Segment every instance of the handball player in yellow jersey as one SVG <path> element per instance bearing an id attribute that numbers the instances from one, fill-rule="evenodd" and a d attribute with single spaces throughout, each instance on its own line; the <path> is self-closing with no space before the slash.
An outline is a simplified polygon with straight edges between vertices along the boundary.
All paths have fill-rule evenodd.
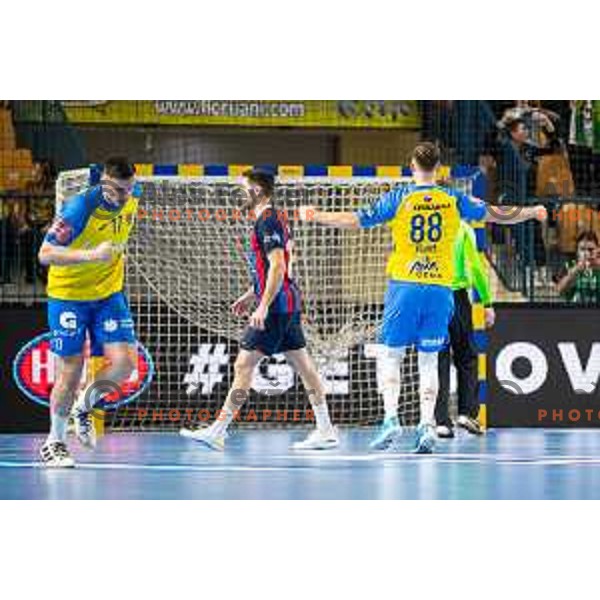
<path id="1" fill-rule="evenodd" d="M 300 208 L 300 218 L 333 227 L 356 229 L 388 224 L 395 244 L 386 268 L 389 280 L 379 341 L 385 346 L 378 359 L 378 367 L 382 376 L 385 417 L 382 428 L 371 443 L 373 449 L 386 449 L 402 431 L 397 414 L 400 391 L 400 368 L 408 346 L 415 345 L 418 353 L 420 416 L 415 451 L 419 453 L 431 453 L 434 446 L 434 409 L 439 387 L 438 374 L 438 353 L 448 344 L 448 328 L 454 310 L 452 286 L 454 274 L 454 250 L 461 219 L 468 221 L 487 221 L 511 225 L 533 218 L 546 219 L 544 206 L 495 208 L 489 211 L 482 201 L 436 183 L 436 172 L 439 166 L 439 151 L 435 144 L 424 142 L 415 147 L 411 161 L 413 183 L 401 185 L 380 197 L 374 204 L 354 212 L 325 212 L 309 206 Z"/>
<path id="2" fill-rule="evenodd" d="M 106 364 L 94 379 L 119 384 L 128 378 L 135 367 L 136 350 L 133 320 L 123 291 L 124 275 L 124 250 L 134 223 L 139 195 L 134 185 L 135 168 L 125 158 L 117 157 L 106 160 L 100 183 L 65 201 L 46 237 L 39 252 L 39 260 L 44 265 L 49 265 L 48 284 L 48 320 L 51 333 L 51 350 L 57 357 L 57 375 L 50 399 L 51 427 L 47 441 L 40 450 L 42 460 L 48 467 L 74 467 L 74 462 L 66 444 L 67 421 L 72 408 L 77 436 L 82 445 L 92 449 L 96 442 L 91 416 L 92 407 L 103 398 L 92 383 L 76 400 L 84 362 L 84 345 L 89 335 L 92 356 L 105 356 Z"/>

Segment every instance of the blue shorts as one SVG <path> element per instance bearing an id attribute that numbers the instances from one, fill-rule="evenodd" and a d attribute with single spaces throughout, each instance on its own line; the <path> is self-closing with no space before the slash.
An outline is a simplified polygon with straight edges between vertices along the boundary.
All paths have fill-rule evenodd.
<path id="1" fill-rule="evenodd" d="M 454 309 L 453 293 L 450 288 L 437 285 L 427 285 L 390 280 L 385 294 L 383 321 L 380 339 L 381 343 L 389 347 L 402 347 L 415 345 L 418 351 L 427 352 L 439 352 L 448 344 L 448 332 Z"/>
<path id="2" fill-rule="evenodd" d="M 48 303 L 48 321 L 51 334 L 51 351 L 60 356 L 72 356 L 82 354 L 87 334 L 89 334 L 92 356 L 103 356 L 103 345 L 107 343 L 125 342 L 131 344 L 135 343 L 134 324 L 126 298 L 122 292 L 118 292 L 104 299 L 95 301 L 74 301 L 49 298 Z"/>
<path id="3" fill-rule="evenodd" d="M 306 340 L 302 329 L 300 312 L 292 313 L 269 313 L 265 321 L 265 329 L 261 330 L 248 326 L 242 337 L 240 344 L 241 349 L 250 351 L 257 350 L 268 356 L 293 350 L 298 350 L 306 346 Z"/>

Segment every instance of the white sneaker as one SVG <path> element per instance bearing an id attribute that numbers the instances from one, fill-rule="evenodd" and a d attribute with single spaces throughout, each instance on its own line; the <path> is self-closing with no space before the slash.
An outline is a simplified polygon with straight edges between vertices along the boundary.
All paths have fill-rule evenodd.
<path id="1" fill-rule="evenodd" d="M 74 422 L 76 436 L 83 447 L 90 449 L 94 449 L 96 446 L 97 439 L 91 411 L 87 411 L 84 407 L 79 406 L 75 404 L 72 410 L 72 415 Z"/>
<path id="2" fill-rule="evenodd" d="M 465 415 L 459 415 L 457 421 L 458 426 L 464 429 L 470 433 L 474 435 L 483 435 L 484 431 L 481 427 L 480 423 L 475 419 L 472 418 Z"/>
<path id="3" fill-rule="evenodd" d="M 216 435 L 212 432 L 210 427 L 204 427 L 194 430 L 182 428 L 179 432 L 181 436 L 198 442 L 212 450 L 223 452 L 224 451 L 225 441 L 225 435 Z"/>
<path id="4" fill-rule="evenodd" d="M 450 439 L 455 437 L 455 435 L 452 427 L 445 425 L 438 425 L 436 428 L 436 433 L 438 438 L 445 439 Z"/>
<path id="5" fill-rule="evenodd" d="M 40 455 L 44 465 L 49 468 L 73 468 L 75 463 L 67 447 L 63 442 L 57 441 L 47 442 L 40 448 Z"/>
<path id="6" fill-rule="evenodd" d="M 323 432 L 319 429 L 315 429 L 309 434 L 305 440 L 293 444 L 291 449 L 298 450 L 324 450 L 334 448 L 339 445 L 339 439 L 337 431 L 335 427 L 333 427 L 327 432 Z"/>

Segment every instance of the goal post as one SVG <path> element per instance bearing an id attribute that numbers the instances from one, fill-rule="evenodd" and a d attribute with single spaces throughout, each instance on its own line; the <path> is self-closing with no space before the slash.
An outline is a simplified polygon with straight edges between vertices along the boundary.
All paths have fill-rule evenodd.
<path id="1" fill-rule="evenodd" d="M 248 165 L 136 165 L 141 192 L 137 221 L 127 249 L 126 289 L 136 323 L 137 334 L 154 359 L 156 373 L 151 387 L 131 405 L 121 406 L 107 416 L 109 429 L 172 429 L 213 419 L 221 405 L 231 382 L 239 337 L 245 322 L 232 315 L 228 307 L 250 285 L 245 257 L 252 222 L 239 213 L 241 194 L 239 177 Z M 381 384 L 377 370 L 377 332 L 381 319 L 386 282 L 385 267 L 392 243 L 387 227 L 357 231 L 337 230 L 299 221 L 293 211 L 304 203 L 328 210 L 352 210 L 373 202 L 383 193 L 410 179 L 408 170 L 395 166 L 364 167 L 316 166 L 271 166 L 276 176 L 276 210 L 284 210 L 292 232 L 294 247 L 293 273 L 303 294 L 304 326 L 310 350 L 324 379 L 333 420 L 339 425 L 370 425 L 382 418 Z M 282 355 L 264 359 L 255 372 L 250 399 L 238 418 L 244 424 L 281 426 L 312 421 L 309 405 L 300 381 Z M 415 425 L 419 417 L 417 360 L 414 351 L 409 351 L 403 365 L 400 411 L 404 424 Z M 68 201 L 68 197 L 97 181 L 97 167 L 61 173 L 57 183 L 57 203 Z M 477 168 L 444 168 L 441 175 L 448 184 L 475 194 L 481 178 Z M 480 378 L 485 379 L 485 359 L 480 357 Z M 474 311 L 475 323 L 482 323 L 480 306 Z M 482 251 L 485 235 L 477 235 Z"/>

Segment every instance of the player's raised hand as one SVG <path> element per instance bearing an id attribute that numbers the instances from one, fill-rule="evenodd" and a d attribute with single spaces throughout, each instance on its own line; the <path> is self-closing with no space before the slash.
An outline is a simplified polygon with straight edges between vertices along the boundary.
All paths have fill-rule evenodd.
<path id="1" fill-rule="evenodd" d="M 113 259 L 114 250 L 113 246 L 111 242 L 106 241 L 101 243 L 96 247 L 89 251 L 90 261 L 95 262 L 109 262 Z"/>
<path id="2" fill-rule="evenodd" d="M 298 214 L 301 221 L 309 221 L 314 220 L 317 211 L 314 206 L 310 205 L 307 205 L 298 207 Z"/>

